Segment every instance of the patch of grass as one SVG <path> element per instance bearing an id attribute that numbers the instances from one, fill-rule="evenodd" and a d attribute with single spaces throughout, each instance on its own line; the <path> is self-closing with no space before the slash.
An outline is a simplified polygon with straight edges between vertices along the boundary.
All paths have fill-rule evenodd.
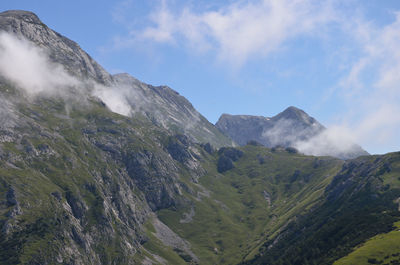
<path id="1" fill-rule="evenodd" d="M 388 233 L 378 235 L 370 239 L 363 244 L 355 248 L 353 252 L 346 256 L 335 262 L 334 265 L 353 265 L 376 264 L 396 264 L 400 263 L 400 222 L 395 223 L 396 229 Z"/>

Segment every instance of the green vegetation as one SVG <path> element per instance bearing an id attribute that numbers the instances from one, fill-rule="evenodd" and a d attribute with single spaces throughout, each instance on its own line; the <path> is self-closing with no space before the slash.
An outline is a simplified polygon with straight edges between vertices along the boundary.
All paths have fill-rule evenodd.
<path id="1" fill-rule="evenodd" d="M 400 264 L 400 221 L 395 224 L 396 229 L 388 233 L 378 235 L 370 239 L 361 245 L 355 248 L 353 252 L 346 256 L 335 262 L 334 265 L 344 265 L 349 264 L 353 265 L 374 264 Z"/>
<path id="2" fill-rule="evenodd" d="M 257 252 L 257 246 L 264 241 L 266 237 L 272 236 L 287 222 L 298 215 L 306 212 L 316 204 L 334 175 L 340 168 L 342 161 L 331 158 L 318 158 L 289 153 L 285 151 L 275 153 L 266 148 L 258 146 L 246 146 L 240 149 L 245 153 L 235 164 L 235 168 L 222 174 L 217 172 L 217 162 L 220 155 L 215 152 L 203 165 L 207 172 L 193 188 L 197 190 L 192 199 L 194 204 L 184 209 L 164 209 L 159 212 L 159 218 L 183 238 L 187 239 L 192 244 L 194 252 L 204 264 L 232 264 L 240 262 L 245 257 L 251 258 Z M 190 212 L 192 207 L 194 214 L 191 222 L 182 222 L 184 215 Z"/>
<path id="3" fill-rule="evenodd" d="M 324 193 L 324 202 L 312 211 L 289 223 L 283 232 L 278 235 L 278 241 L 266 241 L 264 246 L 260 249 L 261 253 L 248 263 L 257 264 L 330 264 L 351 252 L 353 248 L 379 233 L 387 233 L 393 229 L 393 223 L 400 219 L 400 214 L 396 201 L 400 194 L 397 185 L 391 186 L 384 185 L 385 179 L 390 178 L 392 174 L 400 174 L 399 168 L 393 166 L 388 170 L 388 161 L 394 162 L 400 159 L 399 152 L 381 157 L 365 157 L 347 162 L 326 189 Z"/>

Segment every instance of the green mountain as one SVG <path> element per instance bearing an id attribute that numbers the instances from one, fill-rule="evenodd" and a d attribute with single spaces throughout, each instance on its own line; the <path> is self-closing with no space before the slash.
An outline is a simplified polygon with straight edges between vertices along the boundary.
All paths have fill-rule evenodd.
<path id="1" fill-rule="evenodd" d="M 394 261 L 400 247 L 394 245 L 385 252 L 373 252 L 369 246 L 382 246 L 393 238 L 400 215 L 398 205 L 400 194 L 400 152 L 379 156 L 367 156 L 347 161 L 331 157 L 302 156 L 292 148 L 267 148 L 254 142 L 238 147 L 196 111 L 188 101 L 170 88 L 147 85 L 126 74 L 110 75 L 73 42 L 48 28 L 33 13 L 22 11 L 8 11 L 0 14 L 0 58 L 10 54 L 23 54 L 21 66 L 16 59 L 0 65 L 0 264 L 330 264 L 360 259 L 358 252 L 368 251 L 367 262 Z"/>

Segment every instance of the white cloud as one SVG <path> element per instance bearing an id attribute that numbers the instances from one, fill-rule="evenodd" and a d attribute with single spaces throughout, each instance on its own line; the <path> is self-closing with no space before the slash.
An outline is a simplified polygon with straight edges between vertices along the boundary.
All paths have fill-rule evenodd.
<path id="1" fill-rule="evenodd" d="M 333 156 L 337 157 L 346 158 L 351 157 L 351 154 L 357 153 L 359 156 L 361 148 L 354 144 L 359 139 L 355 139 L 352 131 L 347 128 L 343 126 L 335 126 L 333 125 L 315 136 L 307 140 L 300 140 L 294 143 L 294 147 L 295 147 L 301 152 L 305 154 L 319 156 Z"/>
<path id="2" fill-rule="evenodd" d="M 297 142 L 316 134 L 321 128 L 315 124 L 314 124 L 309 127 L 304 127 L 297 124 L 294 120 L 286 119 L 281 119 L 274 123 L 274 126 L 271 128 L 269 128 L 262 133 L 262 137 L 268 139 L 270 146 L 284 146 L 291 145 Z"/>
<path id="3" fill-rule="evenodd" d="M 360 56 L 351 64 L 348 73 L 340 82 L 341 92 L 347 102 L 346 117 L 342 119 L 342 128 L 350 134 L 358 142 L 369 149 L 375 152 L 382 152 L 389 146 L 397 145 L 397 149 L 400 149 L 398 137 L 400 130 L 400 44 L 400 13 L 395 13 L 394 21 L 384 26 L 377 26 L 370 22 L 358 19 L 353 23 L 354 27 L 349 32 L 357 43 L 354 48 L 356 52 L 360 52 Z"/>
<path id="4" fill-rule="evenodd" d="M 126 94 L 125 96 L 124 90 L 118 89 L 117 87 L 113 88 L 111 87 L 97 86 L 95 90 L 93 91 L 93 95 L 101 99 L 111 111 L 125 116 L 129 116 L 131 113 L 131 107 L 127 101 Z"/>
<path id="5" fill-rule="evenodd" d="M 66 103 L 76 102 L 79 104 L 87 104 L 87 98 L 91 95 L 97 97 L 102 100 L 111 111 L 127 116 L 131 115 L 131 107 L 127 98 L 133 98 L 132 93 L 134 92 L 123 86 L 112 86 L 108 87 L 98 84 L 92 80 L 79 80 L 67 72 L 62 65 L 52 62 L 45 50 L 40 48 L 27 40 L 18 38 L 8 33 L 4 32 L 0 34 L 0 75 L 17 86 L 22 91 L 27 95 L 28 99 L 34 99 L 37 97 L 61 97 L 66 100 Z M 11 114 L 11 109 L 5 108 L 0 108 L 0 121 L 9 118 Z M 4 101 L 1 105 L 5 105 Z"/>
<path id="6" fill-rule="evenodd" d="M 26 40 L 19 39 L 11 34 L 5 33 L 0 33 L 0 73 L 7 79 L 21 88 L 30 96 L 35 96 L 39 94 L 44 94 L 51 95 L 60 93 L 62 87 L 74 86 L 78 84 L 77 80 L 68 74 L 66 72 L 61 65 L 51 63 L 46 53 Z"/>
<path id="7" fill-rule="evenodd" d="M 149 16 L 152 25 L 140 30 L 132 30 L 129 43 L 140 40 L 148 40 L 157 42 L 191 46 L 193 50 L 201 51 L 212 50 L 216 52 L 219 59 L 240 66 L 248 60 L 254 57 L 265 56 L 278 49 L 288 40 L 300 35 L 314 33 L 325 24 L 335 19 L 334 13 L 331 8 L 330 1 L 298 0 L 256 0 L 252 1 L 242 1 L 224 6 L 212 11 L 195 12 L 187 6 L 177 12 L 172 12 L 169 8 L 166 1 L 162 1 L 159 9 L 153 11 Z"/>

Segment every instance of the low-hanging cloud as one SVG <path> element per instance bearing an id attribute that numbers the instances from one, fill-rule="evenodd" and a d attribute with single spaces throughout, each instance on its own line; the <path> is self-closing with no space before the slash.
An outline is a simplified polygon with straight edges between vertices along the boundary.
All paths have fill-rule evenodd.
<path id="1" fill-rule="evenodd" d="M 346 128 L 333 126 L 325 130 L 324 130 L 308 139 L 300 140 L 294 142 L 293 146 L 303 153 L 308 155 L 321 156 L 331 156 L 343 158 L 348 158 L 363 154 L 362 150 L 360 146 L 356 145 L 356 139 L 352 136 L 352 132 L 344 130 Z"/>
<path id="2" fill-rule="evenodd" d="M 46 50 L 37 46 L 31 42 L 25 39 L 17 37 L 7 32 L 0 32 L 0 75 L 7 80 L 15 85 L 26 95 L 28 99 L 33 99 L 39 97 L 60 97 L 66 100 L 66 102 L 77 102 L 81 104 L 85 104 L 88 97 L 93 96 L 97 97 L 103 101 L 111 111 L 127 116 L 131 114 L 131 107 L 127 100 L 129 93 L 128 88 L 110 85 L 111 86 L 105 86 L 97 83 L 93 80 L 82 80 L 68 73 L 63 66 L 50 60 L 49 56 Z"/>
<path id="3" fill-rule="evenodd" d="M 312 124 L 309 126 L 303 126 L 297 123 L 293 120 L 285 119 L 281 119 L 276 122 L 272 128 L 269 128 L 263 132 L 262 137 L 268 139 L 270 146 L 296 146 L 297 142 L 306 140 L 320 133 L 323 128 L 316 123 Z"/>
<path id="4" fill-rule="evenodd" d="M 128 90 L 120 87 L 110 87 L 99 85 L 95 85 L 96 89 L 91 93 L 102 100 L 110 110 L 114 112 L 125 116 L 129 116 L 131 114 L 132 110 L 131 106 L 127 99 Z"/>
<path id="5" fill-rule="evenodd" d="M 261 136 L 269 143 L 269 146 L 289 146 L 294 147 L 304 154 L 318 156 L 332 156 L 342 158 L 351 158 L 360 155 L 365 154 L 359 145 L 355 144 L 358 140 L 353 137 L 353 132 L 349 131 L 345 131 L 345 128 L 340 126 L 333 126 L 327 129 L 318 123 L 316 122 L 305 125 L 297 120 L 287 119 L 281 119 L 274 123 L 272 127 L 266 129 Z"/>
<path id="6" fill-rule="evenodd" d="M 54 95 L 62 92 L 61 87 L 76 86 L 79 82 L 66 72 L 61 65 L 50 62 L 45 51 L 33 45 L 26 40 L 18 38 L 8 33 L 2 32 L 0 35 L 0 73 L 7 79 L 25 91 L 30 96 L 34 96 L 39 94 Z"/>

